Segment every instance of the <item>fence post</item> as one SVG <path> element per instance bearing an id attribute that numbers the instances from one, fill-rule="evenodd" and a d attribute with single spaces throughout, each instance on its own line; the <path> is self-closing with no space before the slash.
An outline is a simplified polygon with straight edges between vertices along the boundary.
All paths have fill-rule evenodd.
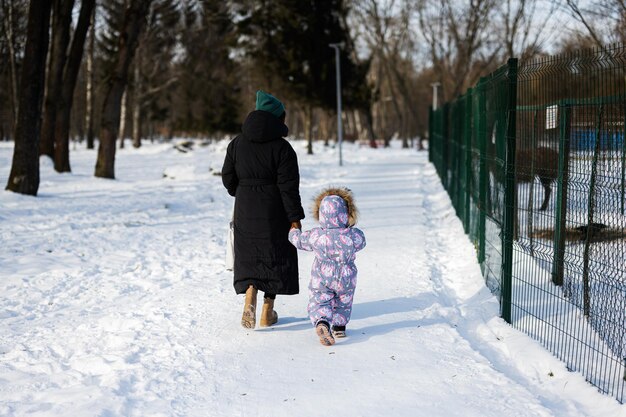
<path id="1" fill-rule="evenodd" d="M 463 110 L 463 95 L 455 100 L 452 106 L 451 117 L 454 128 L 451 143 L 455 145 L 451 148 L 450 159 L 452 163 L 452 183 L 450 187 L 452 203 L 458 217 L 462 218 L 463 214 L 461 206 L 459 203 L 461 200 L 461 167 L 463 152 Z"/>
<path id="2" fill-rule="evenodd" d="M 594 197 L 596 185 L 598 155 L 600 151 L 601 131 L 603 119 L 604 106 L 600 106 L 598 114 L 595 132 L 595 143 L 590 182 L 587 212 L 587 219 L 585 243 L 583 258 L 583 311 L 585 316 L 589 318 L 590 312 L 590 294 L 589 271 L 589 259 L 590 245 L 593 232 L 592 228 L 594 227 L 593 221 L 595 205 Z"/>
<path id="3" fill-rule="evenodd" d="M 479 165 L 479 203 L 478 236 L 478 261 L 484 274 L 485 248 L 485 235 L 486 221 L 487 199 L 487 183 L 489 179 L 489 173 L 486 164 L 486 149 L 488 137 L 485 133 L 486 125 L 486 96 L 484 88 L 478 88 L 478 122 L 475 130 L 480 154 Z M 484 85 L 485 80 L 481 78 L 479 86 Z"/>
<path id="4" fill-rule="evenodd" d="M 564 281 L 565 234 L 567 211 L 570 146 L 571 112 L 571 106 L 569 102 L 564 101 L 557 107 L 560 114 L 559 121 L 559 161 L 558 166 L 556 212 L 555 223 L 554 248 L 554 256 L 552 272 L 552 280 L 555 285 L 562 286 Z"/>
<path id="5" fill-rule="evenodd" d="M 621 192 L 620 199 L 620 207 L 622 215 L 626 214 L 624 205 L 624 201 L 626 198 L 626 112 L 624 112 L 624 117 L 622 131 L 621 130 L 622 138 L 622 173 L 622 177 L 620 183 L 620 188 Z M 625 370 L 624 380 L 626 381 L 626 372 Z"/>
<path id="6" fill-rule="evenodd" d="M 472 106 L 473 88 L 468 88 L 465 104 L 463 137 L 465 156 L 465 180 L 464 189 L 465 191 L 463 204 L 464 206 L 464 216 L 463 223 L 466 233 L 470 233 L 470 212 L 471 190 L 470 184 L 472 172 L 471 141 L 471 137 L 472 133 L 471 129 L 472 111 Z"/>
<path id="7" fill-rule="evenodd" d="M 433 133 L 434 129 L 433 125 L 434 119 L 433 114 L 433 110 L 432 106 L 429 106 L 429 116 L 428 143 L 428 153 L 429 161 L 434 164 L 433 157 Z"/>
<path id="8" fill-rule="evenodd" d="M 529 247 L 531 256 L 535 256 L 534 249 L 533 227 L 534 219 L 534 179 L 536 171 L 535 162 L 535 158 L 531 158 L 531 175 L 533 179 L 529 185 L 529 189 L 527 207 L 527 234 L 529 241 Z M 535 108 L 533 115 L 531 141 L 531 146 L 534 153 L 537 147 L 538 119 L 538 114 L 539 110 Z M 516 238 L 517 238 L 519 230 L 519 209 L 516 219 Z"/>
<path id="9" fill-rule="evenodd" d="M 434 128 L 433 132 L 434 136 L 433 157 L 435 162 L 435 166 L 438 174 L 441 179 L 442 177 L 442 160 L 443 138 L 443 134 L 442 109 L 440 108 L 436 110 L 433 110 L 433 116 Z"/>
<path id="10" fill-rule="evenodd" d="M 502 264 L 501 284 L 502 304 L 502 317 L 506 322 L 511 323 L 512 283 L 512 266 L 514 227 L 514 218 L 517 214 L 515 174 L 516 144 L 516 112 L 517 90 L 517 59 L 512 58 L 508 60 L 507 84 L 506 133 L 505 183 L 504 208 L 504 228 L 502 236 L 502 251 L 503 255 Z"/>
<path id="11" fill-rule="evenodd" d="M 622 134 L 621 139 L 622 152 L 621 159 L 621 164 L 622 168 L 621 173 L 621 198 L 620 202 L 621 208 L 621 214 L 624 215 L 626 214 L 625 208 L 626 198 L 626 116 L 624 122 L 624 126 L 621 133 Z M 625 381 L 626 379 L 626 372 L 625 374 Z"/>
<path id="12" fill-rule="evenodd" d="M 441 116 L 442 123 L 441 124 L 442 149 L 441 156 L 441 173 L 440 177 L 447 192 L 450 193 L 449 169 L 448 162 L 450 147 L 450 126 L 449 113 L 450 105 L 447 101 L 441 108 L 442 115 Z"/>

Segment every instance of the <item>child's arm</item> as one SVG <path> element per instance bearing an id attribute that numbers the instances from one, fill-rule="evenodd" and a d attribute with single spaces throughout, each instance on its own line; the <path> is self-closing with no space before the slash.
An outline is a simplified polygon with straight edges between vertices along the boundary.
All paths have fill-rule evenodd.
<path id="1" fill-rule="evenodd" d="M 359 251 L 363 249 L 366 245 L 366 240 L 364 234 L 360 229 L 356 228 L 352 228 L 352 238 L 354 246 L 355 251 Z"/>
<path id="2" fill-rule="evenodd" d="M 312 235 L 313 237 L 317 236 L 317 229 L 313 229 L 309 231 L 302 232 L 302 230 L 297 228 L 292 228 L 289 233 L 289 241 L 298 249 L 308 251 L 313 251 L 313 248 L 311 242 L 315 239 L 311 239 Z"/>

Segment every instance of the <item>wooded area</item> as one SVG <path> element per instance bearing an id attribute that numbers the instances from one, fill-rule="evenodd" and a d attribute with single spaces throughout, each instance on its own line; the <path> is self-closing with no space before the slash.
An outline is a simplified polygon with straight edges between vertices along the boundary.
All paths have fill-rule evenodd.
<path id="1" fill-rule="evenodd" d="M 290 135 L 310 141 L 336 139 L 335 54 L 329 43 L 340 43 L 344 138 L 387 146 L 393 138 L 401 139 L 404 147 L 420 146 L 428 131 L 428 106 L 433 102 L 432 83 L 440 83 L 439 100 L 450 100 L 513 56 L 523 61 L 547 54 L 625 40 L 626 2 L 622 0 L 471 0 L 321 0 L 315 1 L 269 0 L 57 0 L 50 1 L 0 0 L 0 140 L 15 140 L 13 165 L 7 189 L 36 196 L 39 180 L 39 154 L 52 158 L 57 172 L 70 172 L 70 140 L 82 143 L 89 148 L 99 147 L 95 176 L 115 179 L 115 150 L 130 138 L 133 147 L 141 147 L 142 139 L 199 138 L 225 138 L 237 133 L 246 114 L 253 108 L 256 89 L 270 91 L 285 102 Z M 568 25 L 554 17 L 568 18 Z"/>

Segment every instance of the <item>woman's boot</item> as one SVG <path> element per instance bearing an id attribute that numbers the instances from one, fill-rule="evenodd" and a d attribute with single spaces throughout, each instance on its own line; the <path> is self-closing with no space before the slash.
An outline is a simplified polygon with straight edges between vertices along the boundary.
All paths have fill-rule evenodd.
<path id="1" fill-rule="evenodd" d="M 273 309 L 275 300 L 265 297 L 262 310 L 260 321 L 260 327 L 268 327 L 278 322 L 278 317 L 277 313 Z"/>
<path id="2" fill-rule="evenodd" d="M 257 289 L 252 285 L 250 285 L 247 290 L 245 296 L 245 302 L 241 321 L 241 325 L 245 328 L 251 329 L 255 328 L 256 322 Z"/>

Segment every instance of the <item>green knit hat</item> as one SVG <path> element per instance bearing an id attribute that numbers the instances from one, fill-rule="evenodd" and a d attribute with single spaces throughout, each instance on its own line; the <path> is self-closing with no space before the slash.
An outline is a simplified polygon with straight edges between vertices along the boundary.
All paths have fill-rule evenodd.
<path id="1" fill-rule="evenodd" d="M 259 89 L 256 94 L 256 110 L 260 110 L 268 112 L 272 114 L 277 117 L 279 117 L 285 112 L 285 108 L 282 102 L 270 94 L 265 92 Z"/>

